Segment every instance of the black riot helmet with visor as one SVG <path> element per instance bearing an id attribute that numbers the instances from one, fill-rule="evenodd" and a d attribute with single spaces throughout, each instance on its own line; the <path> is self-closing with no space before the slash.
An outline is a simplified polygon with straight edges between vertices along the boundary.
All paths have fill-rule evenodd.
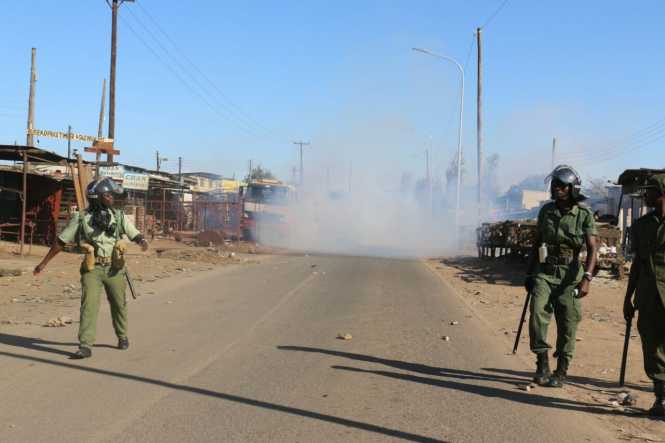
<path id="1" fill-rule="evenodd" d="M 102 198 L 104 194 L 110 194 L 113 196 L 118 196 L 124 193 L 123 187 L 108 177 L 100 179 L 95 180 L 88 185 L 86 189 L 86 194 L 90 204 L 89 210 L 91 215 L 91 220 L 93 227 L 101 231 L 105 231 L 109 236 L 113 235 L 116 228 L 116 223 L 112 214 L 112 208 L 106 206 L 109 204 L 104 202 L 104 198 Z"/>
<path id="2" fill-rule="evenodd" d="M 550 187 L 551 199 L 555 199 L 554 187 L 569 186 L 571 199 L 575 202 L 579 202 L 588 198 L 581 193 L 581 186 L 582 184 L 580 176 L 574 168 L 568 165 L 559 165 L 546 177 L 545 182 L 550 182 Z"/>
<path id="3" fill-rule="evenodd" d="M 109 193 L 115 196 L 122 195 L 124 192 L 123 187 L 110 178 L 105 176 L 104 178 L 92 181 L 87 187 L 86 192 L 87 197 L 90 202 L 95 202 L 100 203 L 102 195 L 106 193 Z"/>

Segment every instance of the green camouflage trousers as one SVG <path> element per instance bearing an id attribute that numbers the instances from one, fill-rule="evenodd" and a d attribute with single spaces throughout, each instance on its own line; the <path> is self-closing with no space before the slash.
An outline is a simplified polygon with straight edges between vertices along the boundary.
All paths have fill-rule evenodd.
<path id="1" fill-rule="evenodd" d="M 564 278 L 554 278 L 550 276 L 544 278 L 539 275 L 535 279 L 535 285 L 531 297 L 529 327 L 531 352 L 540 353 L 548 351 L 551 347 L 547 342 L 547 333 L 552 314 L 554 314 L 557 328 L 556 353 L 569 365 L 573 357 L 575 348 L 577 327 L 582 317 L 581 305 L 580 300 L 574 297 L 573 292 L 579 281 L 576 274 L 574 278 L 568 278 L 568 273 L 566 269 L 561 269 Z"/>
<path id="2" fill-rule="evenodd" d="M 657 292 L 646 297 L 644 293 L 639 299 L 638 304 L 638 317 L 637 326 L 641 337 L 644 362 L 644 368 L 647 376 L 653 380 L 665 381 L 665 309 Z"/>
<path id="3" fill-rule="evenodd" d="M 82 270 L 81 274 L 82 294 L 80 313 L 79 340 L 81 346 L 91 347 L 95 343 L 96 335 L 96 328 L 102 290 L 105 290 L 110 305 L 113 327 L 118 338 L 127 338 L 127 321 L 126 284 L 124 270 L 112 270 L 110 266 L 95 265 L 94 270 L 90 271 Z"/>

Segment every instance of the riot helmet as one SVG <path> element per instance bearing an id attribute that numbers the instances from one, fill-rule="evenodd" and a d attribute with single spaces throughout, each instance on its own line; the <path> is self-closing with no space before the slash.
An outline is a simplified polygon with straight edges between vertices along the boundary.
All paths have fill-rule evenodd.
<path id="1" fill-rule="evenodd" d="M 91 222 L 94 228 L 107 233 L 107 235 L 113 235 L 116 228 L 116 222 L 112 215 L 112 210 L 101 196 L 108 193 L 114 196 L 123 194 L 123 188 L 109 177 L 105 177 L 93 181 L 86 187 L 86 194 L 90 203 L 89 210 L 91 217 Z"/>
<path id="2" fill-rule="evenodd" d="M 103 177 L 105 178 L 95 180 L 90 183 L 87 187 L 86 192 L 87 198 L 91 201 L 99 201 L 102 194 L 106 193 L 110 193 L 114 195 L 121 195 L 124 191 L 121 185 L 120 185 L 108 177 Z"/>
<path id="3" fill-rule="evenodd" d="M 555 197 L 553 190 L 553 185 L 564 186 L 569 186 L 571 199 L 575 202 L 579 202 L 588 198 L 581 193 L 581 186 L 582 184 L 580 176 L 574 168 L 568 165 L 559 165 L 546 177 L 545 182 L 550 184 L 551 197 L 554 201 Z"/>

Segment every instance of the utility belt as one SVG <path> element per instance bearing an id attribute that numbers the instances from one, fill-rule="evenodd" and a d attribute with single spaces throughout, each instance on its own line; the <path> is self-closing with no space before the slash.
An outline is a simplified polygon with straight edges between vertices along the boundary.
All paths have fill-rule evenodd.
<path id="1" fill-rule="evenodd" d="M 95 259 L 95 264 L 101 265 L 103 266 L 107 266 L 111 264 L 112 264 L 113 258 L 111 257 L 102 257 L 96 256 Z"/>
<path id="2" fill-rule="evenodd" d="M 569 256 L 548 256 L 545 261 L 545 264 L 554 265 L 569 265 L 574 263 L 578 261 L 578 258 L 571 255 Z"/>
<path id="3" fill-rule="evenodd" d="M 567 247 L 555 246 L 547 246 L 548 253 L 548 257 L 564 257 L 568 258 L 573 259 L 579 256 L 579 250 L 575 250 Z"/>
<path id="4" fill-rule="evenodd" d="M 88 271 L 92 271 L 96 265 L 105 266 L 112 266 L 113 269 L 120 270 L 124 268 L 125 264 L 124 254 L 126 250 L 126 246 L 124 242 L 120 241 L 116 243 L 116 244 L 113 250 L 112 256 L 108 257 L 97 256 L 95 253 L 94 247 L 87 243 L 82 243 L 80 245 L 85 252 L 85 257 L 83 263 L 83 267 Z"/>
<path id="5" fill-rule="evenodd" d="M 557 275 L 559 272 L 559 266 L 567 266 L 579 264 L 579 251 L 566 246 L 556 245 L 549 245 L 543 244 L 538 250 L 543 273 L 550 275 Z"/>

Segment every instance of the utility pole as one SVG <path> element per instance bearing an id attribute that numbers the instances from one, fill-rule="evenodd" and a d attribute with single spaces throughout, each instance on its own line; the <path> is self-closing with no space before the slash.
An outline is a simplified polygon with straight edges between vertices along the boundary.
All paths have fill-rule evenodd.
<path id="1" fill-rule="evenodd" d="M 29 97 L 28 112 L 27 131 L 26 146 L 34 146 L 34 141 L 33 137 L 32 132 L 34 128 L 35 94 L 35 88 L 37 79 L 36 64 L 36 48 L 32 48 L 31 53 L 31 65 L 30 80 Z"/>
<path id="2" fill-rule="evenodd" d="M 554 137 L 553 140 L 552 144 L 551 163 L 551 170 L 554 170 L 555 165 L 556 153 L 556 137 Z"/>
<path id="3" fill-rule="evenodd" d="M 478 186 L 477 193 L 478 215 L 479 216 L 478 223 L 480 223 L 482 216 L 482 192 L 483 170 L 484 163 L 483 152 L 482 121 L 482 55 L 481 32 L 481 28 L 477 28 L 477 164 Z"/>
<path id="4" fill-rule="evenodd" d="M 160 156 L 159 151 L 156 151 L 156 170 L 158 173 L 161 169 L 161 167 L 162 163 L 168 161 L 168 158 L 162 157 Z"/>
<path id="5" fill-rule="evenodd" d="M 106 0 L 112 11 L 112 24 L 111 47 L 110 72 L 109 101 L 109 120 L 108 137 L 111 139 L 115 139 L 115 97 L 116 75 L 117 49 L 117 23 L 119 6 L 126 2 L 134 2 L 134 0 Z"/>
<path id="6" fill-rule="evenodd" d="M 68 139 L 67 137 L 68 143 L 68 149 L 67 158 L 70 159 L 71 157 L 71 145 L 72 129 L 70 124 L 68 127 Z M 98 153 L 97 155 L 99 155 Z"/>
<path id="7" fill-rule="evenodd" d="M 294 144 L 299 146 L 299 158 L 300 168 L 299 183 L 301 187 L 304 185 L 304 175 L 303 154 L 303 146 L 309 146 L 310 142 L 297 141 L 293 141 Z"/>
<path id="8" fill-rule="evenodd" d="M 103 140 L 103 127 L 105 116 L 106 87 L 106 78 L 103 79 L 101 101 L 99 119 L 97 136 L 98 140 Z M 100 175 L 100 169 L 101 151 L 98 150 L 95 154 L 95 162 L 96 178 L 99 179 Z"/>
<path id="9" fill-rule="evenodd" d="M 104 78 L 103 80 L 101 100 L 98 129 L 97 138 L 100 139 L 104 138 L 103 135 L 103 127 L 105 116 L 105 112 L 106 90 L 106 79 Z"/>
<path id="10" fill-rule="evenodd" d="M 429 149 L 425 149 L 426 159 L 426 175 L 427 193 L 428 203 L 430 207 L 430 211 L 434 212 L 433 211 L 433 194 L 431 174 L 430 165 Z"/>
<path id="11" fill-rule="evenodd" d="M 326 169 L 326 192 L 330 193 L 330 166 L 327 166 Z"/>

